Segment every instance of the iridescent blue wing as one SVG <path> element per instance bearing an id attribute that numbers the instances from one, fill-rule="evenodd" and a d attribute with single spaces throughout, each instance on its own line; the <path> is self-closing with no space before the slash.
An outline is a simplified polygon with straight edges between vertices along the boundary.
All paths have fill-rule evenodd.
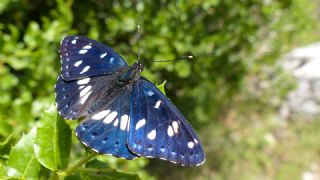
<path id="1" fill-rule="evenodd" d="M 117 95 L 110 99 L 106 102 L 105 106 L 94 112 L 88 115 L 84 121 L 76 128 L 76 135 L 81 142 L 86 146 L 98 153 L 103 154 L 109 154 L 114 156 L 123 158 L 128 159 L 133 159 L 139 157 L 131 152 L 127 147 L 127 141 L 129 124 L 130 118 L 129 119 L 130 107 L 130 89 L 126 88 L 122 88 L 117 91 Z"/>
<path id="2" fill-rule="evenodd" d="M 60 50 L 61 62 L 61 74 L 63 79 L 68 81 L 72 80 L 81 79 L 87 77 L 102 75 L 111 74 L 118 70 L 119 68 L 127 66 L 127 63 L 115 52 L 111 48 L 100 43 L 96 41 L 85 37 L 79 36 L 65 36 L 61 42 Z"/>
<path id="3" fill-rule="evenodd" d="M 152 83 L 141 77 L 134 85 L 132 89 L 131 99 L 130 120 L 130 126 L 128 142 L 128 146 L 131 151 L 139 156 L 143 156 L 163 159 L 185 166 L 198 166 L 205 162 L 205 155 L 199 140 L 196 134 L 184 117 L 168 98 L 159 91 Z"/>

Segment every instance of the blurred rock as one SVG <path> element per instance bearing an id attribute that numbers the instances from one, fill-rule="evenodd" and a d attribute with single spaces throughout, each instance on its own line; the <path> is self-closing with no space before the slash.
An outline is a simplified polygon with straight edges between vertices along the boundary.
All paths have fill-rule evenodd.
<path id="1" fill-rule="evenodd" d="M 312 120 L 316 118 L 316 116 L 320 115 L 320 43 L 315 43 L 310 45 L 303 47 L 298 48 L 287 54 L 284 58 L 282 62 L 282 67 L 287 71 L 291 72 L 297 81 L 297 88 L 293 91 L 289 93 L 286 101 L 282 106 L 280 111 L 280 115 L 285 119 L 292 119 L 297 120 L 301 119 L 308 120 Z"/>

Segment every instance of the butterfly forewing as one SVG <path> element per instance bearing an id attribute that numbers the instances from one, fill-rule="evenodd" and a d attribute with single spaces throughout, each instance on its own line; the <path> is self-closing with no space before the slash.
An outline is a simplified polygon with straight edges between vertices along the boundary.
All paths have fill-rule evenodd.
<path id="1" fill-rule="evenodd" d="M 68 81 L 77 79 L 81 79 L 86 77 L 102 75 L 111 74 L 118 70 L 119 68 L 127 66 L 127 63 L 115 52 L 111 48 L 96 41 L 85 37 L 79 36 L 67 36 L 63 38 L 61 43 L 60 50 L 62 69 L 61 75 L 63 79 Z"/>
<path id="2" fill-rule="evenodd" d="M 186 166 L 193 166 L 200 165 L 205 161 L 205 156 L 199 140 L 194 131 L 180 112 L 155 86 L 144 78 L 141 78 L 133 87 L 131 98 L 131 117 L 128 144 L 130 150 L 135 153 L 142 156 L 158 158 L 167 160 Z"/>

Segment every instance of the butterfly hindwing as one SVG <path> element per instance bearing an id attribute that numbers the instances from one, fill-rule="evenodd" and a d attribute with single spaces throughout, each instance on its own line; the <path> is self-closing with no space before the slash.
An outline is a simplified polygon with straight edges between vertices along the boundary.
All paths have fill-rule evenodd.
<path id="1" fill-rule="evenodd" d="M 60 50 L 61 60 L 61 74 L 63 79 L 68 81 L 77 79 L 81 79 L 86 77 L 102 75 L 111 74 L 118 70 L 119 68 L 127 66 L 127 63 L 115 52 L 111 48 L 96 41 L 85 37 L 79 36 L 65 36 L 61 42 Z"/>
<path id="2" fill-rule="evenodd" d="M 127 141 L 129 125 L 130 117 L 129 115 L 130 111 L 130 104 L 129 100 L 130 92 L 129 90 L 122 90 L 120 94 L 114 98 L 110 104 L 102 108 L 98 111 L 88 116 L 88 118 L 81 123 L 76 129 L 76 134 L 79 140 L 85 145 L 98 153 L 103 154 L 110 154 L 114 156 L 123 158 L 128 159 L 133 159 L 139 157 L 132 153 L 127 147 Z"/>
<path id="3" fill-rule="evenodd" d="M 133 86 L 131 97 L 130 122 L 130 126 L 128 144 L 129 149 L 136 154 L 142 156 L 158 158 L 167 160 L 186 166 L 193 166 L 200 165 L 205 161 L 205 156 L 201 145 L 197 136 L 192 128 L 180 112 L 152 83 L 141 77 Z"/>

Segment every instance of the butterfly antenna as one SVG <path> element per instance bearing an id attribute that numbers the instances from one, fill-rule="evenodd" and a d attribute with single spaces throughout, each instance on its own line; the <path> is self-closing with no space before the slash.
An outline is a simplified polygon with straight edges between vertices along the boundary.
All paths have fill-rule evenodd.
<path id="1" fill-rule="evenodd" d="M 137 26 L 138 38 L 137 42 L 138 48 L 138 63 L 141 63 L 140 56 L 140 44 L 139 46 L 140 38 L 140 25 Z"/>
<path id="2" fill-rule="evenodd" d="M 193 60 L 193 56 L 191 55 L 187 55 L 189 56 L 184 56 L 173 59 L 161 60 L 154 60 L 154 62 L 168 62 L 182 60 L 186 60 L 190 61 Z"/>

